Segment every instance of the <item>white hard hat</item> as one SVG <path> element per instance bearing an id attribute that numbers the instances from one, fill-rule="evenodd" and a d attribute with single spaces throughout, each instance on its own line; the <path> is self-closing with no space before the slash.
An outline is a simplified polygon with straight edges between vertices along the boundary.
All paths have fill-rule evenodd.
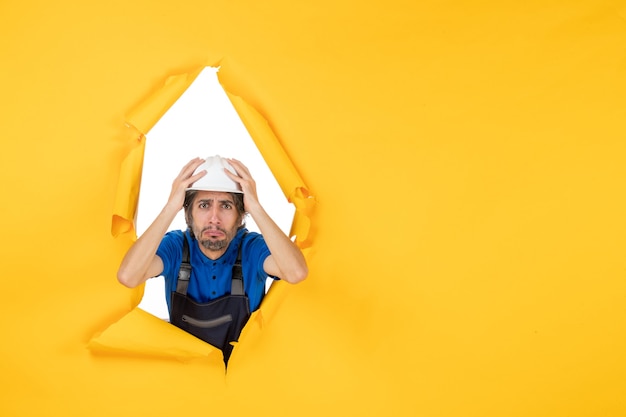
<path id="1" fill-rule="evenodd" d="M 240 185 L 228 177 L 224 171 L 224 167 L 234 174 L 238 175 L 234 169 L 225 158 L 215 155 L 206 158 L 205 162 L 194 171 L 194 175 L 203 170 L 207 170 L 207 174 L 191 185 L 187 190 L 214 191 L 223 192 L 242 193 Z"/>

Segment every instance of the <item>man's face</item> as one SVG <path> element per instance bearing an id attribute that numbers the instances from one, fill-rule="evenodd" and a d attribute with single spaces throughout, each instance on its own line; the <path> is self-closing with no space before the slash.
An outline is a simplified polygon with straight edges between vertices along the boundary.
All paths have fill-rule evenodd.
<path id="1" fill-rule="evenodd" d="M 190 208 L 192 216 L 192 230 L 204 253 L 211 259 L 217 259 L 225 252 L 237 232 L 238 228 L 241 224 L 241 219 L 232 197 L 229 193 L 208 191 L 198 191 Z"/>

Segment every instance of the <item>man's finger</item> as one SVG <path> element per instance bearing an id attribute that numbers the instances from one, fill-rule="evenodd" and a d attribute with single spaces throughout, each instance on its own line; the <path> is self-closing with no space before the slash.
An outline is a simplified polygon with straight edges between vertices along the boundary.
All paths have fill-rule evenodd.
<path id="1" fill-rule="evenodd" d="M 251 177 L 251 175 L 249 171 L 245 165 L 240 161 L 232 158 L 229 158 L 228 160 L 233 168 L 237 171 L 240 177 L 242 172 L 247 176 Z"/>
<path id="2" fill-rule="evenodd" d="M 205 170 L 201 170 L 201 171 L 197 173 L 194 175 L 190 176 L 186 182 L 189 186 L 190 185 L 194 183 L 198 180 L 206 175 L 207 171 Z"/>
<path id="3" fill-rule="evenodd" d="M 182 169 L 180 172 L 179 176 L 188 176 L 192 174 L 205 160 L 201 158 L 197 157 L 188 162 Z"/>
<path id="4" fill-rule="evenodd" d="M 234 181 L 240 184 L 242 183 L 243 179 L 240 175 L 236 174 L 234 174 L 229 170 L 226 168 L 223 169 L 226 175 Z"/>

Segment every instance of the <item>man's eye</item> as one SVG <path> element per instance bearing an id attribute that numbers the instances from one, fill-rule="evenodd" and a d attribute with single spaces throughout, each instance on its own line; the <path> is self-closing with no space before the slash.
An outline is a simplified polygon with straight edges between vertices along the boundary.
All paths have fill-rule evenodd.
<path id="1" fill-rule="evenodd" d="M 202 203 L 198 206 L 203 209 L 208 207 L 208 204 L 206 203 Z"/>
<path id="2" fill-rule="evenodd" d="M 231 209 L 232 207 L 232 205 L 228 204 L 223 204 L 223 208 L 227 209 Z"/>

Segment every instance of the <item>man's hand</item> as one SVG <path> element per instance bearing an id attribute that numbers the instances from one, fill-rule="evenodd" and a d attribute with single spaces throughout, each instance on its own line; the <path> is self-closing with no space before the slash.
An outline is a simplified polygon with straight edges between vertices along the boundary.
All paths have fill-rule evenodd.
<path id="1" fill-rule="evenodd" d="M 200 158 L 195 158 L 187 163 L 173 182 L 171 193 L 167 203 L 157 217 L 143 234 L 131 247 L 121 262 L 117 275 L 119 282 L 128 287 L 133 288 L 141 284 L 150 278 L 161 274 L 163 270 L 163 262 L 156 252 L 163 237 L 171 223 L 184 204 L 186 190 L 196 181 L 207 174 L 204 170 L 194 175 L 194 171 L 205 161 Z"/>
<path id="2" fill-rule="evenodd" d="M 243 192 L 245 209 L 252 217 L 268 245 L 271 255 L 266 258 L 263 264 L 265 272 L 269 275 L 279 277 L 287 282 L 295 284 L 305 279 L 308 274 L 308 269 L 305 258 L 298 247 L 280 229 L 263 208 L 258 200 L 256 184 L 249 171 L 245 165 L 236 159 L 227 159 L 238 175 L 234 175 L 226 169 L 224 170 L 229 177 L 240 185 Z"/>
<path id="3" fill-rule="evenodd" d="M 203 170 L 194 175 L 193 174 L 198 167 L 206 161 L 201 158 L 194 158 L 185 165 L 181 170 L 179 174 L 175 179 L 173 183 L 170 195 L 168 199 L 168 205 L 171 205 L 179 210 L 182 208 L 184 203 L 186 190 L 188 188 L 199 179 L 206 175 L 206 170 Z"/>
<path id="4" fill-rule="evenodd" d="M 224 170 L 228 177 L 240 185 L 244 196 L 244 204 L 246 212 L 251 212 L 260 205 L 258 198 L 255 181 L 252 177 L 247 167 L 241 162 L 235 159 L 230 158 L 226 159 L 237 173 L 237 175 L 232 174 L 229 170 L 225 169 Z"/>

